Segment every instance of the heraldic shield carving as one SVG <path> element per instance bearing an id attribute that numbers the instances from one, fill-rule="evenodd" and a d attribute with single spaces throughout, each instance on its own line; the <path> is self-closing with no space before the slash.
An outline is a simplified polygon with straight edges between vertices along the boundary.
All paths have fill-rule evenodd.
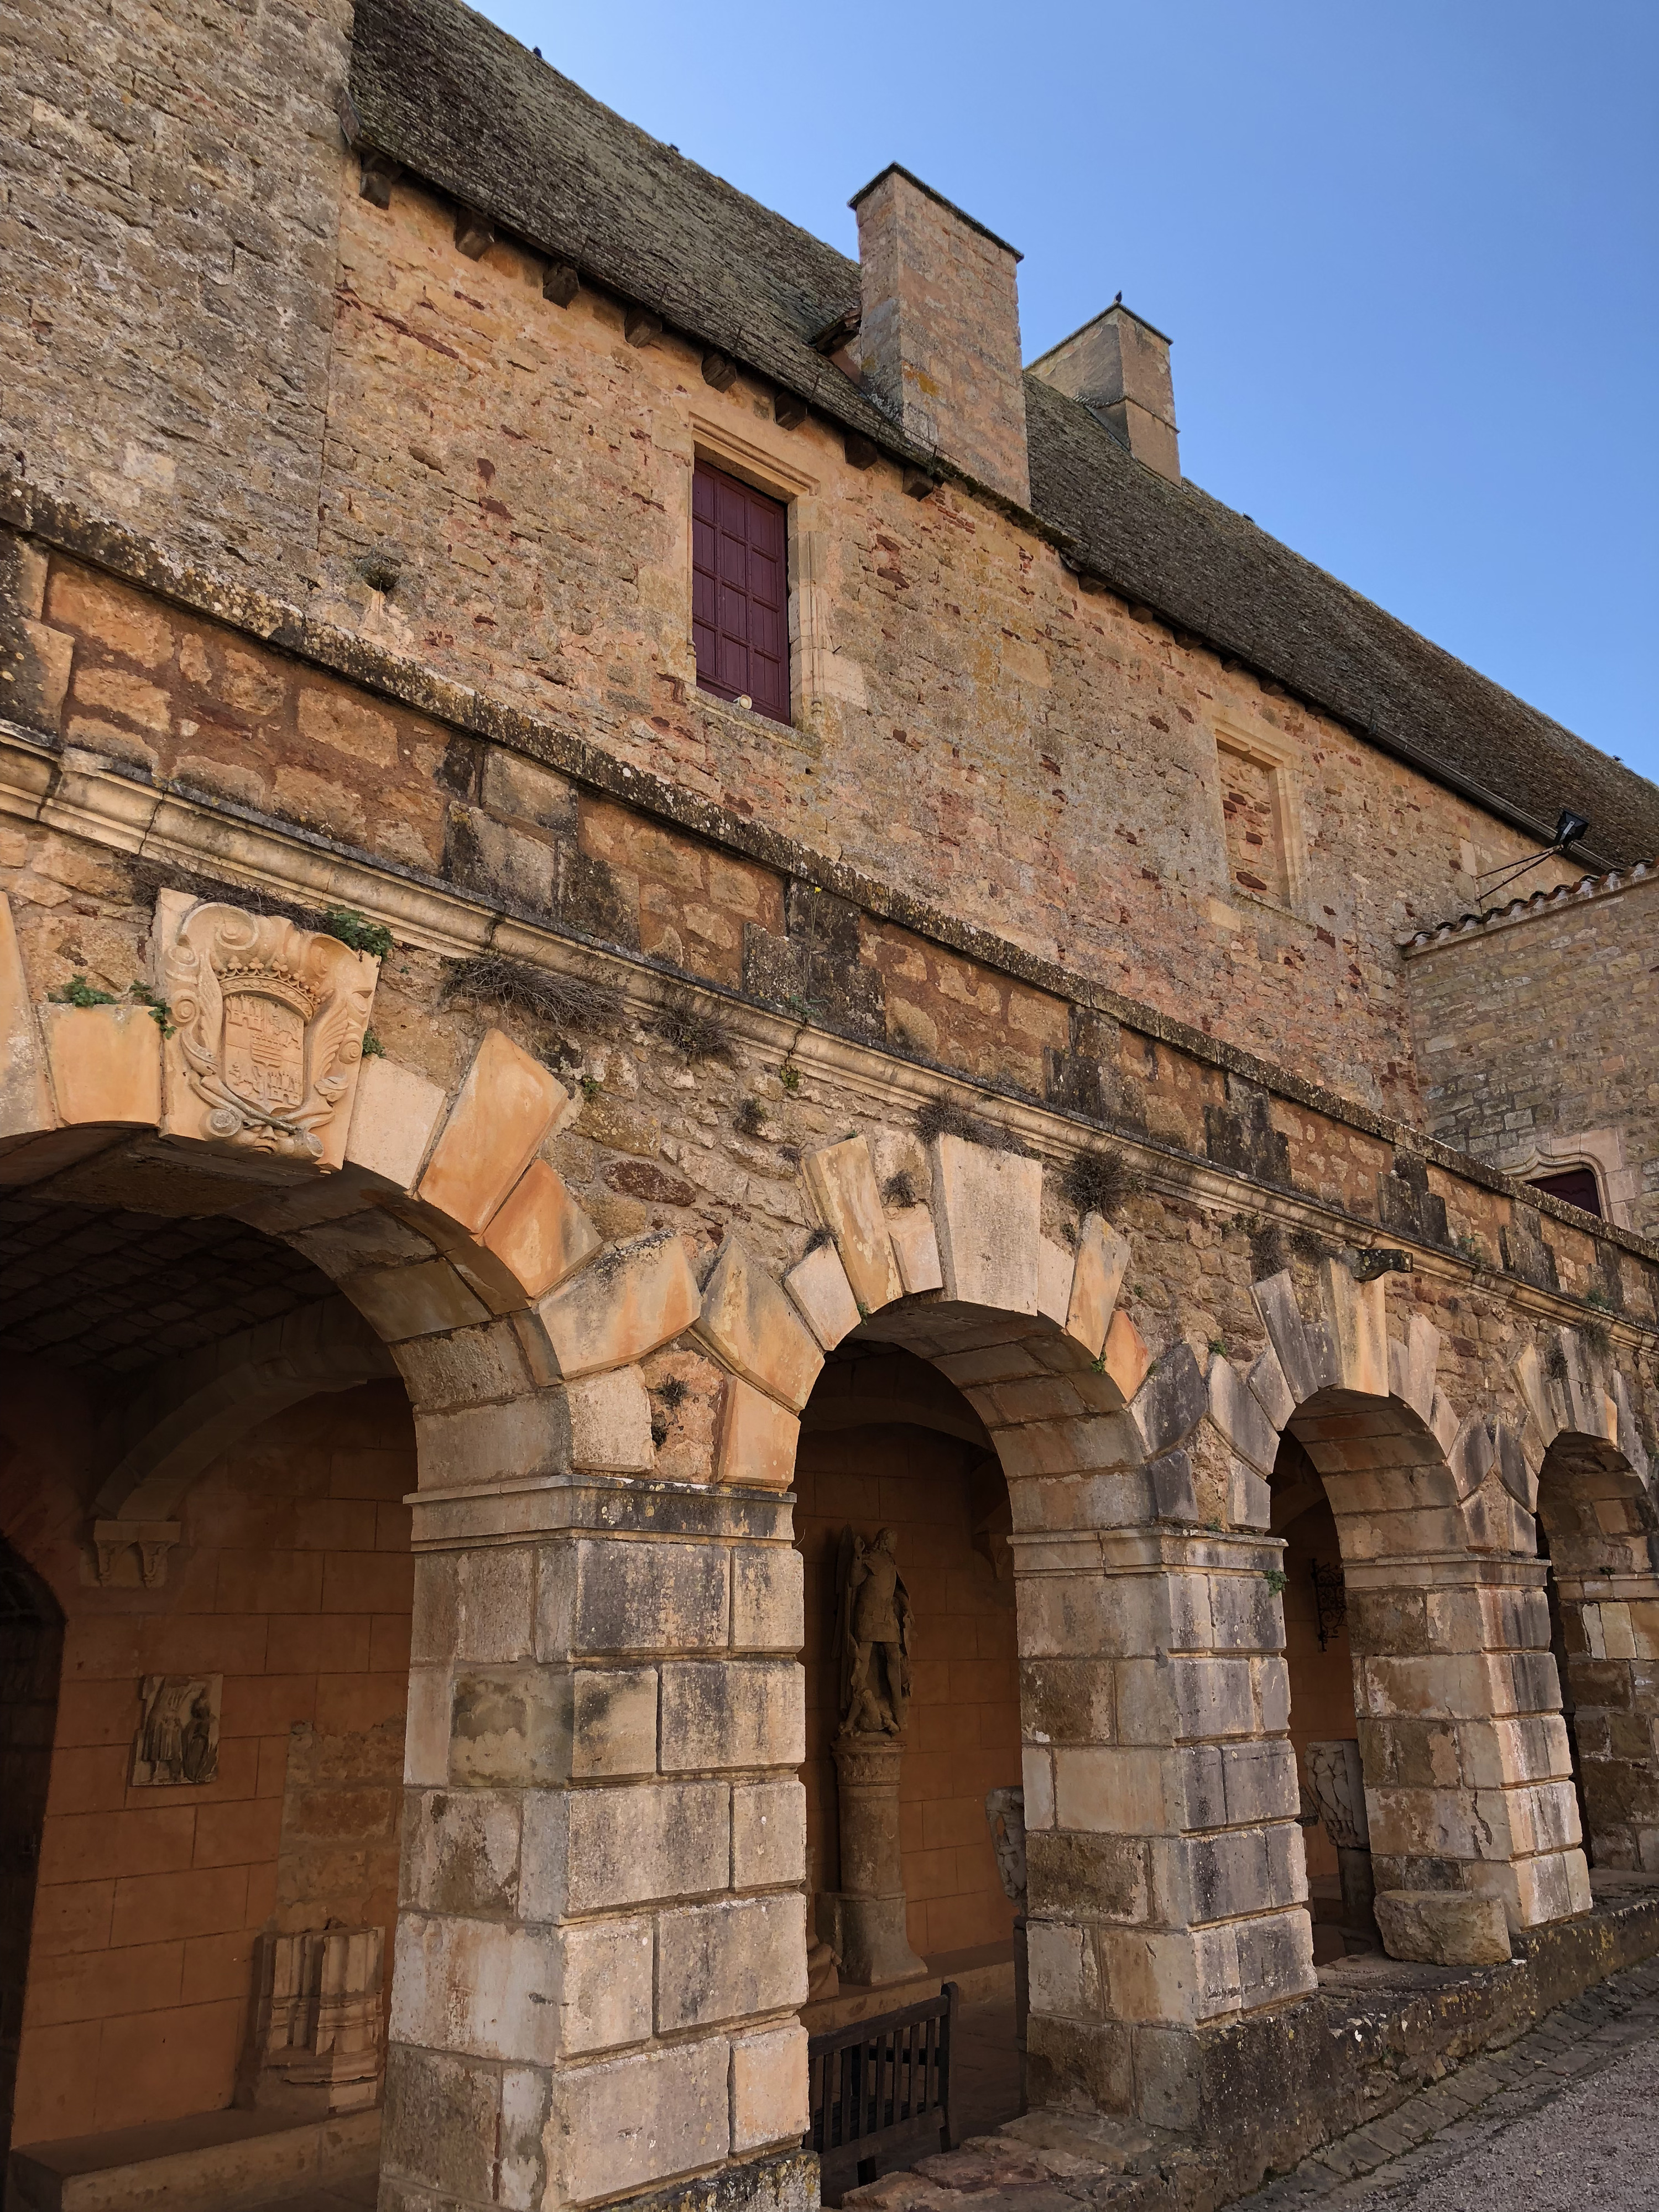
<path id="1" fill-rule="evenodd" d="M 329 936 L 304 930 L 283 916 L 254 915 L 225 904 L 195 905 L 164 893 L 157 915 L 161 988 L 175 1032 L 167 1041 L 166 1128 L 226 1146 L 337 1167 L 342 1159 L 379 963 Z"/>

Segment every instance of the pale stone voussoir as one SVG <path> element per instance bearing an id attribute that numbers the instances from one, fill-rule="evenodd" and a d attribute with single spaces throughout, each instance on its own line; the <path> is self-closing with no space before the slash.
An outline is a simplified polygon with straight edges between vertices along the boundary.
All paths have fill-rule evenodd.
<path id="1" fill-rule="evenodd" d="M 859 1325 L 862 1316 L 833 1240 L 825 1242 L 811 1249 L 784 1277 L 785 1286 L 824 1350 L 830 1350 Z"/>
<path id="2" fill-rule="evenodd" d="M 46 1079 L 44 1051 L 19 951 L 9 897 L 0 892 L 0 1138 L 52 1128 L 56 1121 Z"/>
<path id="3" fill-rule="evenodd" d="M 380 1055 L 366 1058 L 361 1067 L 344 1153 L 346 1165 L 359 1167 L 406 1192 L 412 1190 L 445 1110 L 446 1093 L 438 1084 Z"/>
<path id="4" fill-rule="evenodd" d="M 100 1123 L 154 1127 L 161 1121 L 162 1038 L 150 1010 L 137 1006 L 80 1006 L 49 1005 L 41 1009 L 47 1059 L 58 1120 L 65 1125 Z"/>
<path id="5" fill-rule="evenodd" d="M 557 1079 L 499 1030 L 491 1029 L 483 1038 L 420 1182 L 419 1197 L 475 1235 L 483 1231 L 522 1176 L 553 1121 L 568 1103 L 568 1094 Z"/>
<path id="6" fill-rule="evenodd" d="M 804 1406 L 823 1365 L 823 1352 L 783 1290 L 735 1236 L 728 1233 L 703 1291 L 701 1310 L 691 1330 L 729 1370 L 798 1413 Z"/>
<path id="7" fill-rule="evenodd" d="M 1066 1311 L 1062 1322 L 1066 1332 L 1094 1358 L 1101 1357 L 1130 1257 L 1129 1241 L 1097 1213 L 1086 1214 L 1080 1227 Z"/>
<path id="8" fill-rule="evenodd" d="M 628 1243 L 610 1247 L 577 1274 L 537 1302 L 536 1309 L 562 1376 L 568 1379 L 634 1363 L 687 1330 L 698 1315 L 702 1299 L 682 1242 L 670 1232 L 656 1232 Z"/>
<path id="9" fill-rule="evenodd" d="M 622 1474 L 649 1472 L 654 1466 L 650 1407 L 643 1379 L 637 1366 L 628 1366 L 591 1375 L 568 1383 L 566 1394 L 570 1422 L 572 1466 L 579 1470 Z"/>
<path id="10" fill-rule="evenodd" d="M 943 1276 L 937 1236 L 930 1208 L 919 1204 L 896 1209 L 887 1215 L 890 1237 L 905 1294 L 913 1295 L 943 1288 Z"/>
<path id="11" fill-rule="evenodd" d="M 1231 1450 L 1265 1476 L 1272 1474 L 1279 1448 L 1280 1430 L 1266 1413 L 1224 1354 L 1217 1353 L 1212 1358 L 1208 1377 L 1209 1412 L 1212 1421 Z"/>
<path id="12" fill-rule="evenodd" d="M 855 1136 L 805 1156 L 802 1171 L 822 1221 L 835 1238 L 855 1299 L 865 1312 L 876 1311 L 904 1294 L 900 1273 L 893 1251 L 869 1145 L 863 1136 Z"/>
<path id="13" fill-rule="evenodd" d="M 1389 1277 L 1384 1274 L 1360 1284 L 1341 1259 L 1328 1258 L 1320 1264 L 1319 1282 L 1324 1321 L 1337 1371 L 1333 1378 L 1346 1392 L 1386 1398 L 1390 1393 L 1390 1372 L 1386 1325 L 1385 1292 Z"/>
<path id="14" fill-rule="evenodd" d="M 724 1486 L 784 1491 L 792 1483 L 799 1432 L 799 1420 L 773 1398 L 735 1376 L 725 1384 L 715 1458 L 716 1480 Z"/>
<path id="15" fill-rule="evenodd" d="M 1068 1317 L 1075 1264 L 1074 1255 L 1046 1237 L 1039 1237 L 1037 1309 L 1042 1315 L 1064 1329 Z"/>

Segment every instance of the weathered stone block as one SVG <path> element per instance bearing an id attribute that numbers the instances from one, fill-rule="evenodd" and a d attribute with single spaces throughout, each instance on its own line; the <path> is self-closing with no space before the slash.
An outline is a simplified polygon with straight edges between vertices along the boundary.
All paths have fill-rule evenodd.
<path id="1" fill-rule="evenodd" d="M 732 2150 L 735 2154 L 775 2143 L 799 2142 L 809 2127 L 806 2030 L 797 2023 L 755 2035 L 734 2037 L 732 2045 Z"/>
<path id="2" fill-rule="evenodd" d="M 487 1248 L 506 1265 L 529 1299 L 538 1298 L 568 1277 L 601 1246 L 599 1231 L 572 1197 L 560 1176 L 544 1160 L 533 1159 L 492 1218 L 483 1239 Z"/>
<path id="3" fill-rule="evenodd" d="M 538 1301 L 536 1309 L 562 1373 L 568 1378 L 630 1364 L 684 1332 L 697 1316 L 702 1301 L 682 1243 L 672 1233 L 659 1232 L 607 1250 L 578 1275 Z"/>
<path id="4" fill-rule="evenodd" d="M 542 1660 L 616 1652 L 653 1653 L 726 1648 L 728 1636 L 730 1553 L 726 1547 L 712 1543 L 586 1539 L 547 1547 L 542 1555 L 538 1592 L 538 1655 Z"/>
<path id="5" fill-rule="evenodd" d="M 392 1267 L 368 1269 L 343 1277 L 338 1285 L 385 1341 L 394 1344 L 409 1338 L 474 1327 L 489 1320 L 487 1309 L 445 1259 L 434 1260 Z"/>
<path id="6" fill-rule="evenodd" d="M 572 1677 L 573 1720 L 570 1771 L 575 1779 L 611 1778 L 653 1774 L 657 1766 L 659 1676 L 654 1668 L 618 1669 L 582 1668 Z"/>
<path id="7" fill-rule="evenodd" d="M 780 1286 L 734 1237 L 728 1235 L 705 1287 L 694 1331 L 737 1375 L 798 1413 L 804 1406 L 823 1365 L 823 1351 Z"/>
<path id="8" fill-rule="evenodd" d="M 404 1804 L 399 1871 L 399 1903 L 422 1911 L 501 1919 L 515 1917 L 518 1905 L 520 1801 L 517 1791 L 422 1790 L 406 1790 Z"/>
<path id="9" fill-rule="evenodd" d="M 821 1219 L 834 1237 L 855 1300 L 863 1311 L 873 1312 L 902 1295 L 902 1286 L 890 1240 L 869 1146 L 861 1135 L 807 1155 L 803 1163 L 804 1172 Z"/>
<path id="10" fill-rule="evenodd" d="M 1358 1283 L 1346 1264 L 1333 1258 L 1322 1261 L 1319 1279 L 1325 1320 L 1336 1358 L 1340 1387 L 1358 1394 L 1387 1397 L 1391 1388 L 1386 1323 L 1385 1291 L 1389 1277 L 1383 1274 L 1365 1284 Z"/>
<path id="11" fill-rule="evenodd" d="M 1297 1301 L 1292 1279 L 1288 1269 L 1251 1285 L 1251 1294 L 1296 1402 L 1299 1405 L 1325 1384 L 1318 1349 L 1311 1343 Z"/>
<path id="12" fill-rule="evenodd" d="M 559 1930 L 556 2041 L 560 2054 L 584 2054 L 647 2040 L 652 2032 L 653 1933 L 650 1919 L 638 1917 L 598 1923 Z"/>
<path id="13" fill-rule="evenodd" d="M 571 1433 L 571 1464 L 575 1469 L 621 1473 L 648 1472 L 655 1463 L 649 1401 L 639 1368 L 629 1365 L 569 1382 L 565 1394 Z"/>
<path id="14" fill-rule="evenodd" d="M 793 1544 L 735 1545 L 731 1555 L 731 1646 L 736 1651 L 778 1650 L 794 1655 L 804 1643 L 804 1559 Z"/>
<path id="15" fill-rule="evenodd" d="M 719 2036 L 561 2073 L 554 2079 L 549 2175 L 560 2203 L 575 2203 L 638 2191 L 654 2181 L 717 2164 L 726 2154 L 730 2144 L 727 2042 Z"/>
<path id="16" fill-rule="evenodd" d="M 1128 1314 L 1121 1309 L 1111 1316 L 1101 1355 L 1105 1374 L 1112 1380 L 1126 1406 L 1135 1397 L 1152 1366 L 1152 1354 Z"/>
<path id="17" fill-rule="evenodd" d="M 936 1233 L 931 1211 L 924 1205 L 894 1209 L 887 1217 L 889 1232 L 904 1293 L 910 1295 L 943 1287 L 943 1275 Z"/>
<path id="18" fill-rule="evenodd" d="M 861 1316 L 850 1284 L 833 1243 L 826 1243 L 808 1252 L 785 1276 L 785 1285 L 823 1348 L 830 1350 L 860 1324 Z"/>
<path id="19" fill-rule="evenodd" d="M 59 1121 L 65 1124 L 107 1123 L 155 1127 L 160 1121 L 161 1110 L 161 1034 L 147 1007 L 124 1006 L 82 1007 L 51 1005 L 40 1008 L 47 1062 Z"/>
<path id="20" fill-rule="evenodd" d="M 422 1490 L 484 1486 L 508 1479 L 567 1474 L 571 1468 L 571 1441 L 568 1408 L 563 1391 L 555 1389 L 496 1405 L 465 1407 L 435 1412 L 416 1411 L 416 1424 Z"/>
<path id="21" fill-rule="evenodd" d="M 433 1917 L 408 1910 L 400 1915 L 389 2032 L 396 2041 L 488 2059 L 549 2064 L 559 2053 L 561 2008 L 544 2000 L 560 1982 L 560 1942 L 556 1931 L 447 1915 Z"/>
<path id="22" fill-rule="evenodd" d="M 483 1231 L 528 1166 L 550 1122 L 568 1103 L 568 1092 L 552 1074 L 498 1030 L 490 1030 L 483 1039 L 419 1185 L 420 1197 L 475 1234 Z"/>
<path id="23" fill-rule="evenodd" d="M 1279 1431 L 1225 1356 L 1217 1353 L 1212 1359 L 1208 1379 L 1210 1418 L 1232 1452 L 1249 1463 L 1263 1477 L 1272 1475 L 1279 1444 Z"/>
<path id="24" fill-rule="evenodd" d="M 734 1784 L 732 1794 L 732 1878 L 735 1888 L 756 1888 L 800 1882 L 805 1877 L 805 1791 L 799 1778 Z"/>
<path id="25" fill-rule="evenodd" d="M 361 1064 L 344 1155 L 346 1164 L 381 1177 L 401 1191 L 412 1188 L 445 1109 L 446 1095 L 441 1086 L 411 1069 L 403 1067 L 381 1056 L 370 1056 Z"/>
<path id="26" fill-rule="evenodd" d="M 1039 1237 L 1038 1247 L 1037 1312 L 1063 1328 L 1067 1318 L 1075 1262 L 1072 1253 L 1046 1237 Z"/>
<path id="27" fill-rule="evenodd" d="M 1376 1917 L 1386 1950 L 1395 1958 L 1444 1965 L 1484 1965 L 1501 1963 L 1511 1956 L 1508 1926 L 1503 1905 L 1498 1899 L 1448 1891 L 1380 1890 L 1375 1899 Z"/>
<path id="28" fill-rule="evenodd" d="M 730 1885 L 730 1793 L 725 1782 L 688 1779 L 599 1789 L 542 1790 L 528 1796 L 524 1802 L 520 1909 L 526 1920 L 538 1922 L 720 1892 Z"/>
<path id="29" fill-rule="evenodd" d="M 1296 1410 L 1297 1401 L 1276 1353 L 1269 1346 L 1253 1363 L 1245 1379 L 1250 1390 L 1274 1428 L 1281 1432 Z"/>
<path id="30" fill-rule="evenodd" d="M 1203 1376 L 1190 1348 L 1183 1340 L 1165 1352 L 1131 1402 L 1130 1412 L 1143 1438 L 1148 1459 L 1154 1459 L 1180 1443 L 1203 1418 L 1210 1402 Z"/>
<path id="31" fill-rule="evenodd" d="M 746 1659 L 724 1662 L 672 1662 L 662 1668 L 661 1763 L 665 1773 L 685 1770 L 798 1765 L 805 1757 L 805 1670 L 790 1660 Z"/>
<path id="32" fill-rule="evenodd" d="M 1037 1304 L 1042 1182 L 1041 1163 L 1012 1152 L 996 1152 L 945 1135 L 932 1146 L 935 1218 L 946 1292 L 953 1299 L 1010 1312 L 1036 1315 Z"/>
<path id="33" fill-rule="evenodd" d="M 661 1913 L 657 1925 L 657 2029 L 661 2033 L 743 2019 L 801 2003 L 807 1996 L 804 1895 L 793 1893 L 695 1906 Z"/>
<path id="34" fill-rule="evenodd" d="M 715 1454 L 715 1476 L 720 1485 L 787 1490 L 793 1478 L 800 1421 L 775 1401 L 735 1376 L 727 1379 L 723 1393 Z"/>

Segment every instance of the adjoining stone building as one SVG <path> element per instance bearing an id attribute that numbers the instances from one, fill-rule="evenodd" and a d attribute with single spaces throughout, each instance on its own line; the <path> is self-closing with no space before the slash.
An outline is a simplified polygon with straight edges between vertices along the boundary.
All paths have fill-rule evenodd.
<path id="1" fill-rule="evenodd" d="M 1295 557 L 1182 479 L 1167 339 L 1119 307 L 1023 370 L 1013 250 L 896 167 L 861 191 L 853 263 L 634 130 L 453 0 L 23 17 L 7 99 L 0 567 L 0 1589 L 6 1652 L 4 2063 L 17 2203 L 70 2203 L 74 2178 L 224 2205 L 374 2170 L 386 2207 L 813 2204 L 807 2049 L 832 1966 L 875 1939 L 931 1970 L 1014 1952 L 984 1797 L 1024 1785 L 1027 2143 L 1116 2142 L 1153 2201 L 1221 2202 L 1659 1942 L 1659 1565 L 1653 1481 L 1659 1314 L 1644 977 L 1659 793 Z M 1589 822 L 1481 920 L 1480 884 L 1551 845 L 1564 809 Z M 1344 1929 L 1370 1912 L 1402 1978 L 1356 1984 Z M 845 1845 L 856 1791 L 894 1816 L 867 1868 Z M 843 1759 L 848 1711 L 902 1760 Z"/>

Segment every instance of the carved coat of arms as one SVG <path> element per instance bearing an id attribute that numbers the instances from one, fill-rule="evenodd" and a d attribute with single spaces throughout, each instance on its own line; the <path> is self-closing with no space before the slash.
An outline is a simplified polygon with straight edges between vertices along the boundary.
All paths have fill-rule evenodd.
<path id="1" fill-rule="evenodd" d="M 337 1166 L 342 1157 L 379 963 L 329 936 L 303 930 L 284 917 L 255 915 L 226 905 L 208 903 L 185 911 L 168 941 L 164 924 L 161 981 L 175 1031 L 167 1046 L 167 1129 L 236 1148 Z"/>

